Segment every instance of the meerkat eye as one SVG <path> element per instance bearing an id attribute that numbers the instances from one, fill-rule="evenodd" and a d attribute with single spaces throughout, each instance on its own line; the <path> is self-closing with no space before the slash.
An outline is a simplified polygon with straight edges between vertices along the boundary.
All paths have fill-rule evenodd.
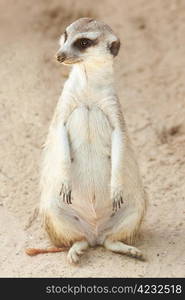
<path id="1" fill-rule="evenodd" d="M 81 47 L 84 48 L 85 48 L 91 45 L 91 40 L 89 39 L 81 39 L 80 44 Z"/>
<path id="2" fill-rule="evenodd" d="M 91 40 L 87 38 L 83 38 L 79 39 L 74 42 L 74 46 L 80 50 L 85 49 L 91 46 L 92 44 L 93 46 L 93 40 Z"/>

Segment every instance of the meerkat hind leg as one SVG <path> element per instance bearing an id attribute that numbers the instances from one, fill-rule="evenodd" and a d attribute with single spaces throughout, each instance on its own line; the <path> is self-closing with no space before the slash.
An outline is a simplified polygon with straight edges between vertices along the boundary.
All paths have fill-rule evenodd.
<path id="1" fill-rule="evenodd" d="M 117 253 L 126 255 L 131 257 L 136 258 L 140 260 L 145 260 L 144 256 L 140 250 L 135 247 L 122 243 L 124 242 L 118 241 L 113 241 L 108 239 L 104 241 L 104 246 L 106 249 Z"/>
<path id="2" fill-rule="evenodd" d="M 69 263 L 77 263 L 79 262 L 79 258 L 82 254 L 83 256 L 84 251 L 88 248 L 89 245 L 87 241 L 83 240 L 84 241 L 79 241 L 74 243 L 71 247 L 68 252 L 67 259 Z"/>

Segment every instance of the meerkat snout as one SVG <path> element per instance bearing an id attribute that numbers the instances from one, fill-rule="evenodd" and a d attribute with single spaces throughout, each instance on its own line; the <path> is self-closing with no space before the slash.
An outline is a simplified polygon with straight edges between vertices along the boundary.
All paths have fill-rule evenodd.
<path id="1" fill-rule="evenodd" d="M 120 42 L 119 38 L 115 35 L 110 27 L 102 22 L 98 21 L 88 18 L 81 18 L 73 23 L 67 27 L 65 31 L 62 35 L 60 39 L 60 47 L 57 53 L 57 59 L 60 63 L 69 64 L 73 64 L 83 62 L 91 62 L 94 60 L 92 59 L 105 61 L 107 59 L 111 59 L 117 55 L 119 51 L 120 46 Z"/>
<path id="2" fill-rule="evenodd" d="M 63 63 L 61 62 L 65 61 L 66 57 L 66 54 L 64 52 L 58 51 L 56 54 L 56 58 L 58 62 Z"/>
<path id="3" fill-rule="evenodd" d="M 66 54 L 64 52 L 58 51 L 56 54 L 56 58 L 58 62 L 63 63 L 61 62 L 65 61 L 66 57 Z"/>

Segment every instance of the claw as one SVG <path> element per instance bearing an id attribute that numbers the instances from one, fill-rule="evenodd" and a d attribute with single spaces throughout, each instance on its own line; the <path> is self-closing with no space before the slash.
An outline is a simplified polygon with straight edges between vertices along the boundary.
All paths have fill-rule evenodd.
<path id="1" fill-rule="evenodd" d="M 62 184 L 61 189 L 59 194 L 62 198 L 63 202 L 68 204 L 72 204 L 71 199 L 71 191 L 68 185 Z"/>
<path id="2" fill-rule="evenodd" d="M 118 210 L 119 209 L 120 209 L 123 203 L 124 203 L 123 198 L 121 194 L 121 192 L 117 192 L 119 193 L 114 193 L 113 198 L 113 212 L 117 212 Z"/>
<path id="3" fill-rule="evenodd" d="M 67 203 L 70 204 L 71 202 L 70 195 L 70 191 L 67 195 Z"/>
<path id="4" fill-rule="evenodd" d="M 71 189 L 69 192 L 69 204 L 72 204 L 71 199 Z"/>
<path id="5" fill-rule="evenodd" d="M 66 202 L 66 194 L 64 192 L 63 197 L 63 201 Z"/>
<path id="6" fill-rule="evenodd" d="M 60 197 L 62 195 L 63 187 L 63 183 L 60 191 L 60 195 L 59 193 Z"/>
<path id="7" fill-rule="evenodd" d="M 114 199 L 113 204 L 113 210 L 114 212 L 118 209 L 116 209 L 117 204 L 116 206 L 116 201 Z"/>

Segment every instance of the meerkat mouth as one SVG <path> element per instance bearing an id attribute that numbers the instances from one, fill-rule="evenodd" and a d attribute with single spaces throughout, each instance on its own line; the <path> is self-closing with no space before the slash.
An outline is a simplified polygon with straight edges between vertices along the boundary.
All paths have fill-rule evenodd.
<path id="1" fill-rule="evenodd" d="M 79 63 L 83 61 L 82 59 L 68 59 L 70 60 L 67 59 L 61 63 L 65 64 L 63 65 L 69 65 Z"/>

